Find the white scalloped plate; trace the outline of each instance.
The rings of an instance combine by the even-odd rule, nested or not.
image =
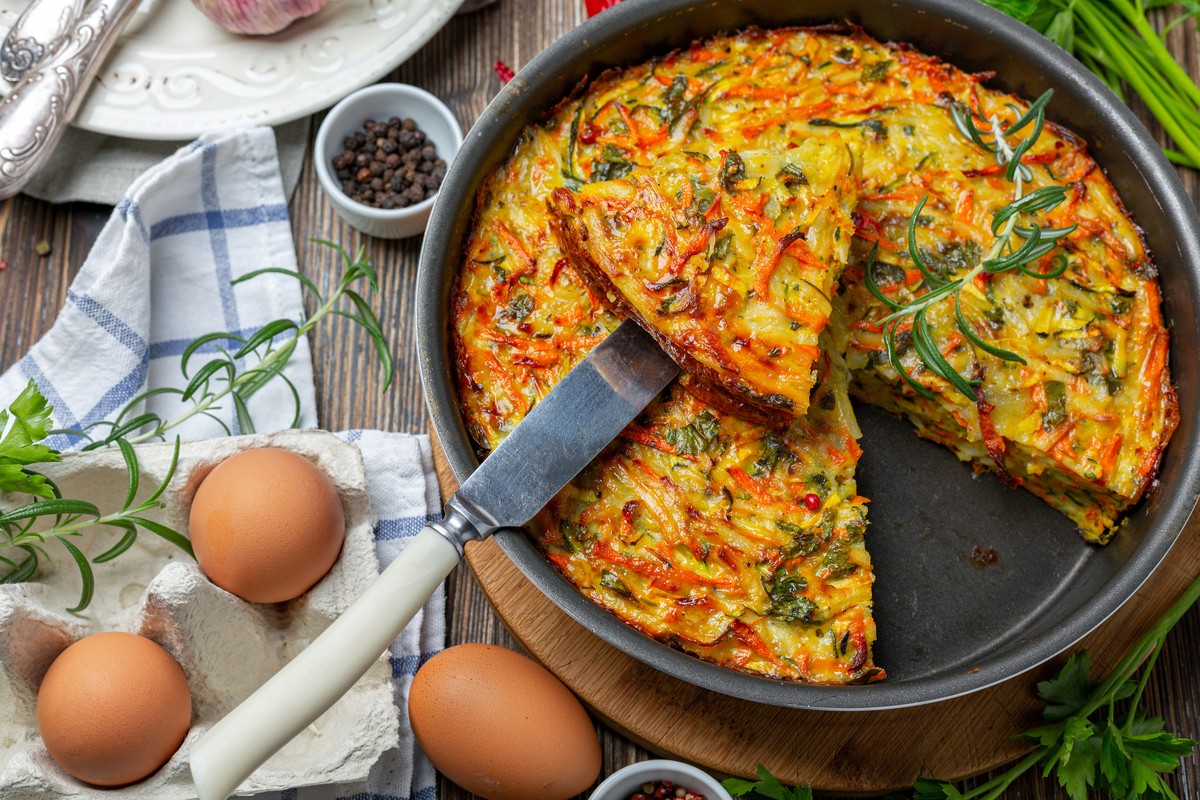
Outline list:
[[[103,70],[73,124],[90,131],[142,139],[188,139],[206,131],[242,124],[278,124],[326,108],[353,90],[377,80],[415,52],[438,31],[460,6],[463,0],[331,0],[322,11],[270,36],[241,36],[228,33],[202,15],[189,0],[144,0]],[[29,0],[0,0],[0,25],[6,33]]]

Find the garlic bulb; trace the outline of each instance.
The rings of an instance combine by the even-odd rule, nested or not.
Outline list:
[[[296,19],[318,13],[326,4],[327,0],[193,0],[194,5],[206,16],[228,31],[246,34],[268,34],[280,31]]]

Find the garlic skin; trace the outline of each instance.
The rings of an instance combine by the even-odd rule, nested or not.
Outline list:
[[[226,30],[236,33],[255,35],[272,34],[284,29],[296,19],[315,14],[326,5],[327,0],[192,0],[194,5],[207,17]]]

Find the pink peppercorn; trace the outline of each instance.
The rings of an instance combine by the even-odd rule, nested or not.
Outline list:
[[[814,493],[808,493],[803,499],[804,504],[809,510],[816,511],[821,507],[821,500],[819,496]]]
[[[676,787],[672,782],[664,780],[656,784],[650,783],[643,784],[640,789],[631,795],[629,800],[706,800],[705,796],[680,787]]]

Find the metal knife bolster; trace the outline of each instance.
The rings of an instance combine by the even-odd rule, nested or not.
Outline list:
[[[470,476],[447,504],[445,518],[430,525],[460,551],[466,541],[487,536],[499,528],[524,525],[607,445],[666,387],[680,370],[652,338],[634,322],[626,320],[553,388]]]
[[[471,504],[456,494],[447,501],[444,511],[444,515],[441,520],[429,523],[428,527],[434,529],[455,547],[460,557],[463,557],[464,545],[469,541],[485,538],[500,527]]]

